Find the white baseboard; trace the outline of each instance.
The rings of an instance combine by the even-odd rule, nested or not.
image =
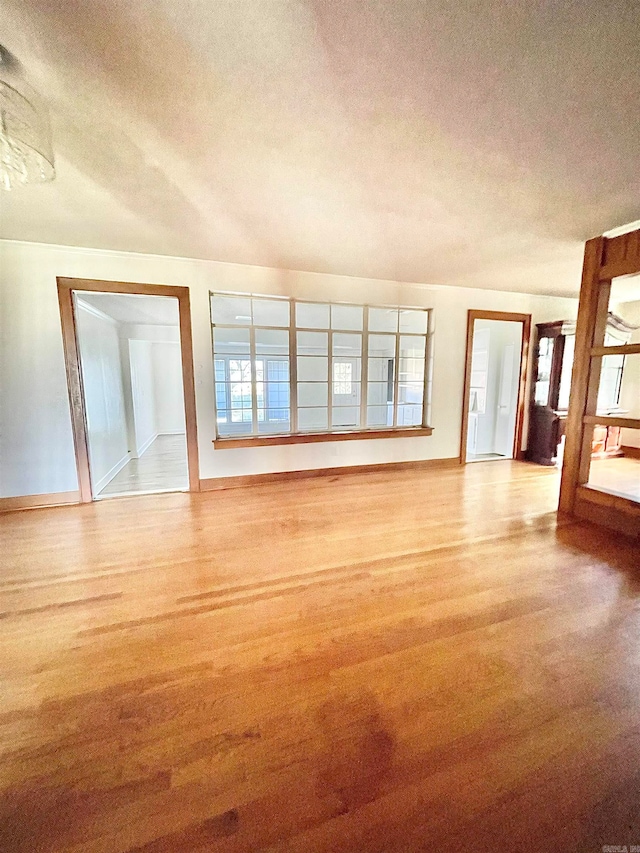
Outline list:
[[[158,436],[158,433],[153,433],[140,447],[136,449],[136,451],[138,458],[144,453]]]
[[[173,430],[160,430],[157,435],[183,435],[185,434],[185,430],[186,429],[182,428],[181,429]]]
[[[101,490],[121,471],[130,460],[132,455],[128,451],[127,454],[120,459],[99,481],[93,484],[94,495],[98,495]]]

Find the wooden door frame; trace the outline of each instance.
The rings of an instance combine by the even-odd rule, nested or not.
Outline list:
[[[196,492],[200,489],[192,338],[189,287],[145,284],[62,277],[57,277],[57,285],[69,399],[80,497],[80,502],[84,503],[93,501],[89,459],[87,423],[73,293],[75,291],[114,293],[172,297],[178,299],[180,339],[189,483],[189,491]]]
[[[468,432],[468,424],[470,393],[471,365],[472,358],[474,326],[476,320],[488,320],[512,322],[518,322],[522,324],[522,333],[520,367],[520,377],[518,391],[516,424],[514,433],[513,452],[513,458],[519,460],[524,459],[525,454],[522,448],[522,439],[524,428],[526,389],[531,331],[531,315],[527,314],[469,309],[467,319],[466,351],[463,396],[461,435],[459,459],[460,464],[466,464],[466,448]]]

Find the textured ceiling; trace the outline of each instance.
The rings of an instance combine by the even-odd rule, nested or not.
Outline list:
[[[575,295],[578,291],[583,240],[640,216],[640,3],[623,0],[455,0],[131,0],[2,0],[1,42],[21,60],[30,81],[50,102],[59,177],[51,186],[25,188],[0,197],[0,235],[9,238],[175,255],[378,278]]]

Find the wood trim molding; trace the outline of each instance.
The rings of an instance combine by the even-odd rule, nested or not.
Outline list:
[[[0,513],[22,510],[77,504],[81,502],[80,493],[77,489],[76,491],[9,497],[0,498]]]
[[[610,355],[625,355],[640,354],[640,343],[636,343],[634,344],[627,344],[612,346],[604,346],[592,347],[590,353],[591,357],[598,356],[602,357]]]
[[[353,474],[370,473],[383,473],[394,471],[435,469],[449,469],[458,468],[460,463],[458,457],[448,458],[362,465],[278,472],[204,479],[200,481],[200,491],[212,491],[289,481],[330,477]]]
[[[633,538],[640,538],[640,516],[635,516],[622,511],[614,505],[605,506],[583,499],[578,495],[576,499],[573,516],[583,521],[603,526]]]
[[[640,502],[634,500],[618,492],[600,487],[588,485],[580,485],[577,490],[577,496],[581,499],[602,506],[607,506],[614,507],[622,511],[627,512],[640,518]]]
[[[630,418],[611,416],[587,415],[583,419],[583,423],[587,425],[595,425],[618,427],[640,430],[640,418]]]
[[[214,448],[218,450],[265,446],[273,446],[331,442],[338,441],[401,438],[411,438],[431,435],[434,430],[430,427],[411,427],[413,428],[354,432],[332,432],[305,434],[227,438],[218,438],[213,440]]]
[[[468,430],[471,368],[474,326],[477,319],[513,322],[519,322],[523,324],[522,336],[516,425],[512,453],[514,459],[521,460],[525,458],[525,453],[522,449],[526,400],[526,385],[527,381],[531,331],[531,315],[513,312],[486,311],[469,308],[467,318],[467,330],[462,412],[461,432],[459,458],[460,464],[466,464],[466,449]]]
[[[73,291],[81,291],[134,294],[177,298],[179,310],[180,340],[182,367],[189,480],[189,490],[198,492],[200,488],[194,375],[189,287],[167,285],[157,285],[58,277],[57,282],[66,370],[79,486],[80,502],[93,501],[90,475],[87,425],[80,362],[73,297]]]
[[[621,450],[624,456],[629,458],[640,459],[640,447],[628,446],[622,445]]]

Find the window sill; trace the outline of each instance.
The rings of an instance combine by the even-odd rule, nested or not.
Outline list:
[[[272,446],[341,441],[418,437],[431,435],[434,430],[430,427],[409,427],[405,428],[378,430],[370,430],[355,432],[332,432],[286,435],[233,437],[225,438],[218,438],[213,440],[214,449],[232,449],[246,447]]]

